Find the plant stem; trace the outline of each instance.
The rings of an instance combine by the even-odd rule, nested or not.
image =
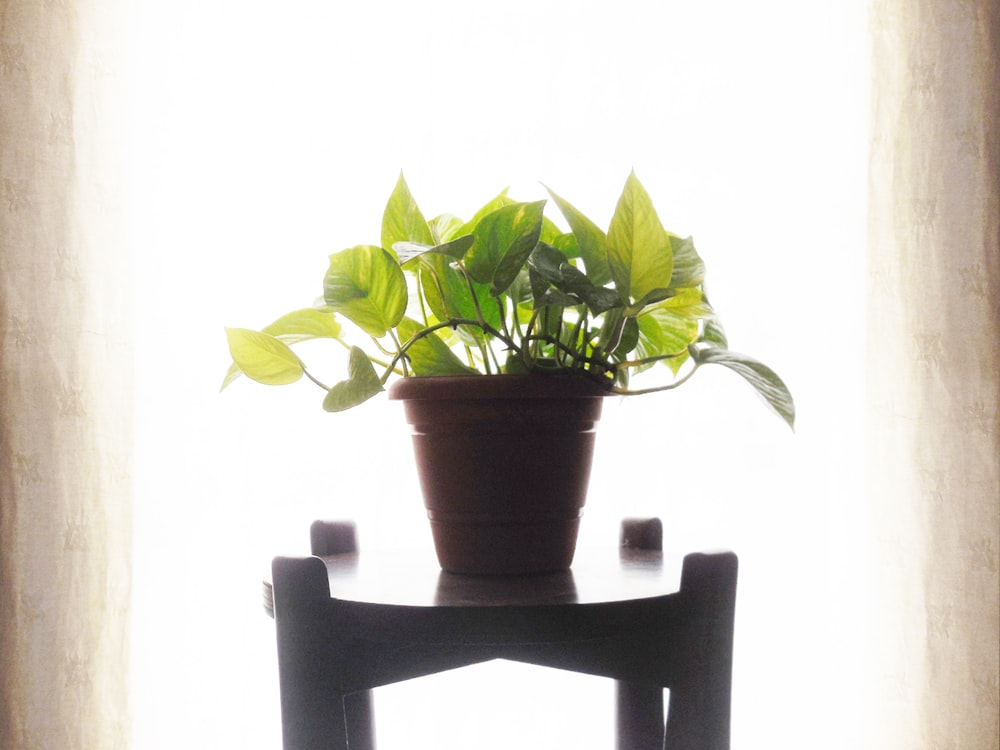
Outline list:
[[[391,350],[384,347],[376,337],[372,337],[372,341],[376,347],[384,354],[388,355],[392,355],[393,353]],[[398,347],[398,341],[397,343],[397,349]]]
[[[402,347],[396,334],[395,329],[390,329],[389,334],[396,348],[398,354],[402,355]],[[402,356],[398,360],[401,364],[404,378],[408,373],[408,361],[406,357]]]
[[[428,316],[425,296],[422,287],[422,276],[426,271],[422,268],[418,267],[418,273],[416,279],[416,288],[418,300],[424,324],[427,326]]]
[[[608,372],[612,372],[617,369],[617,365],[607,361],[588,356],[582,352],[550,336],[541,334],[533,336],[526,336],[524,340],[526,343],[537,342],[542,342],[550,344],[559,351],[567,355],[572,359],[574,364],[586,364],[601,368],[601,370]]]
[[[521,325],[519,317],[519,306],[516,301],[512,300],[512,318],[513,326],[515,330],[515,334],[514,338],[523,340]]]
[[[456,328],[461,325],[467,325],[479,328],[484,332],[498,339],[511,348],[516,350],[514,343],[502,333],[484,322],[465,318],[456,318],[430,326],[419,331],[407,341],[401,345],[399,351],[386,366],[386,370],[381,379],[383,386],[387,381],[389,376],[399,362],[405,358],[407,351],[413,344],[439,330],[446,328]]]
[[[691,370],[682,377],[669,384],[638,390],[632,390],[612,387],[611,391],[619,395],[630,396],[641,395],[663,391],[673,390],[688,381],[694,374],[701,365],[699,363],[695,363]]]
[[[533,310],[526,328],[526,333],[520,337],[525,346],[521,351],[522,361],[526,369],[531,369],[532,363],[532,358],[530,345],[531,341],[531,332],[534,328],[538,317],[538,309]]]
[[[491,359],[490,355],[492,353],[485,340],[479,342],[480,351],[483,363],[483,367],[487,375],[493,374],[490,361]]]
[[[581,316],[573,328],[570,335],[569,340],[571,348],[577,352],[581,352],[584,356],[586,352],[585,346],[581,341],[580,337],[582,332],[585,320],[585,317]]]
[[[617,365],[620,368],[630,368],[639,367],[668,359],[672,359],[683,356],[688,353],[686,349],[684,352],[673,353],[644,358],[637,360],[633,360],[622,362]]]
[[[321,388],[326,391],[330,391],[330,388],[313,376],[303,364],[303,373],[308,379]]]

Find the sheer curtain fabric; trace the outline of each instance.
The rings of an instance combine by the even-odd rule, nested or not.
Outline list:
[[[117,195],[116,40],[108,23],[119,10],[108,2],[4,0],[0,4],[0,746],[6,750],[86,750],[128,747],[128,616],[130,604],[131,412],[130,290]]]
[[[876,534],[871,556],[878,586],[870,614],[875,636],[873,661],[882,670],[871,677],[872,705],[878,711],[872,748],[998,748],[1000,740],[998,721],[998,673],[1000,518],[1000,127],[1000,5],[994,0],[875,0],[872,15],[874,54],[873,138],[871,148],[868,347],[870,502]]]

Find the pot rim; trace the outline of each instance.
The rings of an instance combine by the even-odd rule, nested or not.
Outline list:
[[[524,374],[429,376],[412,376],[399,379],[390,385],[387,396],[391,400],[438,400],[516,398],[601,398],[615,394],[590,377],[579,374],[562,372],[550,374]]]

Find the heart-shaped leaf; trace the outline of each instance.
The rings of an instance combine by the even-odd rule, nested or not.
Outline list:
[[[357,347],[351,347],[348,366],[348,378],[334,385],[327,393],[323,402],[323,409],[328,412],[334,412],[343,411],[363,403],[384,389],[374,368],[371,361],[364,351]]]
[[[232,360],[243,374],[255,381],[269,385],[281,385],[293,383],[300,379],[304,371],[301,361],[287,345],[275,337],[265,333],[239,328],[225,328]]]
[[[517,276],[537,244],[541,233],[544,201],[530,203],[516,203],[505,206],[484,217],[475,228],[475,243],[465,257],[465,264],[471,277],[477,282],[489,285],[493,295],[498,296],[506,290]]]
[[[289,345],[306,340],[320,338],[337,338],[341,335],[342,327],[333,313],[310,308],[305,308],[285,315],[264,328],[262,332],[275,337]],[[243,373],[234,361],[227,373],[220,390],[224,389]]]
[[[330,256],[330,265],[324,280],[324,299],[331,309],[342,314],[375,338],[383,337],[388,330],[396,325],[405,313],[408,297],[408,293],[404,273],[396,260],[387,250],[369,245],[361,245],[341,251]]]

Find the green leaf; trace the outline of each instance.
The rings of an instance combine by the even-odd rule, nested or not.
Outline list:
[[[491,297],[489,287],[481,284],[471,283],[461,271],[456,270],[450,257],[437,253],[425,253],[419,257],[419,281],[427,304],[440,323],[453,319],[478,319],[477,309],[481,310],[485,322],[494,328],[500,327],[500,312],[495,300]],[[471,345],[482,340],[479,332],[463,327],[457,332]]]
[[[520,321],[525,323],[530,320],[533,303],[532,281],[530,271],[526,267],[517,277],[508,289],[504,296],[512,302],[514,307],[513,313]],[[500,318],[500,308],[497,304],[498,299],[490,297],[490,306],[497,308],[497,317]],[[495,328],[500,328],[499,319],[496,324],[490,323]],[[507,323],[513,323],[513,320],[508,320]],[[503,297],[498,300],[504,302]],[[505,313],[503,317],[507,318]]]
[[[695,350],[691,352],[699,364],[719,364],[733,370],[751,385],[764,400],[767,406],[781,417],[790,427],[794,429],[795,412],[794,401],[786,385],[774,371],[754,358],[728,350],[709,347]]]
[[[524,374],[528,374],[531,372],[520,354],[514,351],[509,351],[502,368],[502,372],[509,375]]]
[[[604,316],[599,333],[596,345],[596,349],[600,352],[614,352],[620,344],[627,321],[622,307],[616,307],[609,310]]]
[[[706,318],[703,332],[699,340],[703,342],[710,343],[716,347],[724,349],[728,348],[728,340],[721,322],[717,316],[712,315]]]
[[[607,257],[607,238],[604,232],[593,222],[572,205],[546,186],[547,190],[569,225],[578,244],[580,253],[585,265],[587,275],[595,285],[602,286],[612,279]]]
[[[473,233],[475,229],[483,218],[501,208],[515,203],[515,201],[507,195],[507,188],[480,208],[473,217],[460,228],[456,234],[461,235]]]
[[[714,317],[714,312],[701,289],[692,287],[677,290],[665,299],[658,301],[657,305],[668,309],[677,314],[693,320],[699,320]]]
[[[570,307],[577,307],[584,304],[580,298],[561,291],[554,288],[548,288],[541,292],[533,294],[535,310],[543,307],[554,306],[561,308]]]
[[[625,360],[630,353],[635,350],[638,345],[640,337],[640,331],[638,320],[633,317],[628,317],[625,321],[620,340],[613,354],[618,360]]]
[[[699,288],[684,288],[678,293],[643,309],[638,315],[640,338],[636,351],[636,358],[641,359],[670,356],[662,361],[676,373],[687,360],[689,346],[699,340],[700,321],[712,316],[713,312]]]
[[[680,366],[688,359],[688,348],[697,338],[699,329],[697,319],[691,319],[663,305],[646,308],[638,317],[639,339],[635,349],[635,358],[639,360],[660,357],[670,357],[662,361],[676,373]]]
[[[359,347],[351,347],[348,366],[348,378],[334,385],[328,392],[323,401],[324,411],[333,412],[343,411],[363,403],[384,389],[369,357]]]
[[[426,334],[420,338],[408,343],[423,330],[417,322],[409,318],[404,318],[397,327],[403,341],[406,354],[415,375],[424,376],[476,375],[478,371],[465,365],[445,343],[433,332]]]
[[[339,338],[343,328],[333,313],[320,311],[313,308],[305,308],[285,315],[264,328],[261,332],[274,336],[289,345],[306,340],[320,338]],[[224,389],[243,373],[234,362],[227,373],[220,390]]]
[[[498,296],[506,290],[515,279],[538,242],[541,231],[544,201],[530,203],[516,203],[505,206],[484,217],[474,229],[475,242],[465,258],[466,267],[471,277],[477,282],[489,285],[493,295]]]
[[[435,245],[431,229],[419,209],[401,173],[384,211],[382,220],[381,241],[383,248],[390,249],[398,242],[415,242],[427,245]]]
[[[426,253],[432,252],[442,254],[459,261],[472,245],[474,241],[473,235],[465,235],[436,246],[429,246],[417,243],[407,242],[397,242],[393,248],[399,259],[400,264],[404,266]]]
[[[642,300],[670,287],[673,269],[672,249],[669,235],[661,224],[648,194],[633,172],[627,180],[611,221],[607,238],[607,254],[610,271],[617,290],[623,301]]]
[[[571,302],[557,302],[557,304],[571,305],[586,304],[593,314],[597,315],[621,304],[617,295],[613,290],[594,285],[588,276],[573,266],[559,250],[543,242],[539,242],[528,261],[530,271],[561,292],[574,297]],[[537,307],[543,304],[552,304],[557,297],[550,294],[545,296],[545,289],[533,278],[532,285]],[[538,299],[544,295],[546,299],[540,303]]]
[[[435,244],[445,243],[461,235],[461,231],[465,224],[462,220],[451,214],[443,214],[432,219],[428,222]]]
[[[220,392],[226,388],[243,374],[235,362],[232,362],[220,387]]]
[[[290,345],[301,341],[322,338],[338,338],[342,332],[342,326],[333,313],[321,311],[314,308],[304,308],[285,315],[261,330],[280,339],[285,343]]]
[[[408,293],[404,274],[395,258],[387,250],[369,245],[361,245],[341,251],[330,256],[330,265],[324,280],[324,299],[331,309],[342,314],[375,338],[382,337],[401,320],[405,312],[408,299]]]
[[[558,338],[563,325],[564,310],[562,306],[556,305],[550,305],[540,311],[540,314],[536,321],[537,331],[543,335],[554,339]],[[549,350],[549,346],[540,341],[544,351]],[[542,357],[535,357],[536,361]],[[551,352],[546,356],[551,356]],[[572,304],[578,304],[577,301]]]
[[[287,345],[275,337],[265,333],[239,328],[225,328],[232,360],[243,374],[256,381],[268,385],[281,385],[293,383],[300,379],[304,371],[301,361]]]
[[[581,257],[581,253],[578,241],[576,237],[573,233],[565,233],[557,237],[554,242],[549,243],[565,255],[569,259],[576,259]],[[610,280],[610,275],[603,283],[605,283]]]
[[[555,244],[559,237],[563,235],[562,231],[552,220],[547,217],[543,216],[540,234],[540,240],[549,244]]]
[[[674,288],[695,287],[699,286],[703,283],[705,275],[705,265],[695,249],[692,237],[684,238],[668,233],[672,249],[673,269],[670,286]]]

